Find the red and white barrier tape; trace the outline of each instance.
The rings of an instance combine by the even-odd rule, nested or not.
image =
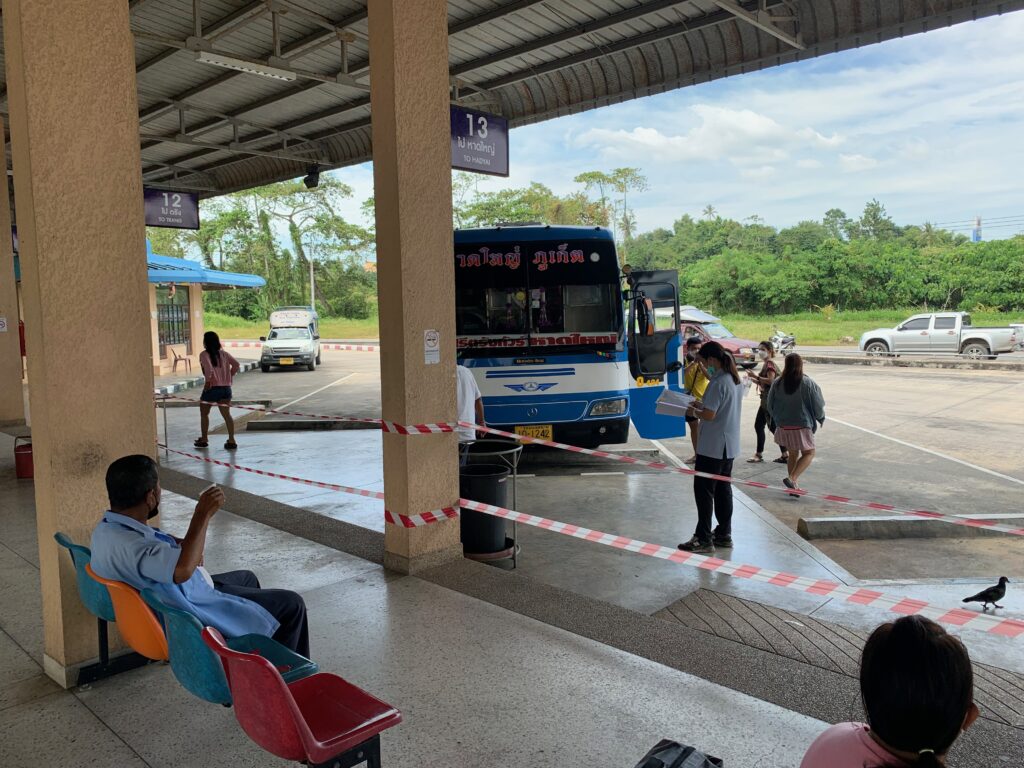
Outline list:
[[[969,518],[925,510],[914,510],[876,502],[859,501],[848,497],[831,494],[819,494],[800,489],[790,489],[783,486],[775,486],[760,482],[702,472],[669,464],[610,453],[511,433],[489,427],[476,425],[469,422],[458,422],[458,426],[467,427],[526,443],[546,446],[572,452],[581,453],[624,463],[691,476],[696,476],[726,482],[739,486],[751,487],[838,503],[864,509],[889,512],[902,515],[933,519],[952,524],[997,531],[1018,536],[1024,536],[1024,527],[1001,524],[989,520]]]
[[[380,500],[385,498],[382,492],[363,489],[331,483],[311,480],[253,468],[174,449],[161,444],[161,448],[175,454],[199,461],[263,476],[370,498]],[[448,507],[411,516],[402,515],[385,510],[385,518],[388,522],[409,528],[416,527],[458,516],[458,508]]]
[[[892,612],[905,615],[918,614],[949,625],[969,628],[1011,638],[1024,634],[1024,621],[960,608],[945,608],[912,598],[892,595],[874,590],[849,586],[828,580],[811,578],[762,568],[755,565],[737,563],[569,524],[467,499],[459,499],[459,505],[463,508],[491,515],[606,546],[739,578],[765,583],[814,595],[839,598],[846,602],[867,606],[883,607]],[[196,460],[260,475],[371,498],[384,499],[383,493],[259,470],[169,448],[170,452]],[[447,508],[408,517],[385,510],[385,520],[389,523],[409,528],[421,526],[456,517],[459,512],[453,508]]]
[[[408,435],[442,433],[454,431],[454,425],[443,424],[434,424],[404,425],[377,418],[367,417],[337,416],[291,411],[238,404],[232,403],[230,407],[234,409],[240,409],[263,413],[269,413],[319,419],[323,420],[373,424],[380,426],[383,431],[399,434]],[[165,399],[200,405],[200,401],[193,398],[170,395],[160,398],[160,402]]]
[[[374,352],[379,351],[380,347],[375,345],[358,345],[327,343],[321,343],[321,349],[332,350],[357,351]],[[222,341],[222,346],[226,348],[262,348],[264,342],[256,341],[245,341],[238,340],[234,341]]]
[[[403,435],[418,435],[451,432],[457,427],[465,427],[530,444],[540,445],[657,470],[727,482],[739,486],[756,488],[794,496],[799,496],[837,503],[858,508],[936,520],[951,524],[974,528],[981,528],[1017,536],[1024,536],[1024,527],[997,523],[990,520],[971,518],[925,510],[915,510],[878,502],[860,501],[840,495],[815,493],[802,489],[792,489],[756,481],[702,472],[657,461],[653,461],[516,434],[468,422],[404,425],[376,418],[320,415],[238,405],[230,407],[276,414],[301,416],[326,420],[379,424],[383,431]],[[168,399],[199,404],[197,400],[176,396],[167,396]]]

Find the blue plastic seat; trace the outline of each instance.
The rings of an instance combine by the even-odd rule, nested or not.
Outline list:
[[[140,593],[143,599],[163,620],[172,671],[183,687],[198,697],[210,702],[230,705],[232,701],[223,663],[201,638],[203,624],[194,615],[167,604],[152,590],[145,589]],[[226,643],[230,648],[239,652],[257,654],[269,660],[278,670],[287,683],[318,673],[318,664],[296,653],[269,637],[255,633],[233,638]]]
[[[107,623],[116,621],[113,605],[107,587],[94,580],[86,571],[86,567],[91,561],[91,550],[84,546],[76,544],[64,533],[58,531],[53,535],[56,542],[69,551],[76,573],[76,584],[81,601],[85,606],[97,619],[97,631],[99,655],[99,665],[94,669],[90,669],[85,678],[103,676],[102,671],[109,667],[109,647]]]
[[[69,537],[62,532],[56,532],[54,538],[58,544],[69,550],[75,568],[77,586],[80,597],[86,608],[98,619],[105,622],[115,622],[115,614],[111,599],[107,588],[90,577],[85,570],[85,566],[91,562],[91,552],[89,548],[73,543]]]

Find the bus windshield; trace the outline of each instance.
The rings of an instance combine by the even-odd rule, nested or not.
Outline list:
[[[613,348],[619,343],[622,326],[622,309],[618,265],[613,244],[606,240],[582,240],[570,243],[527,240],[519,244],[460,244],[456,249],[456,326],[459,351],[481,350],[481,354],[492,354],[497,349],[549,351],[551,347]]]

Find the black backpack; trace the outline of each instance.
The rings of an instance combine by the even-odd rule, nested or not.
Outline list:
[[[707,755],[693,747],[680,744],[679,742],[663,739],[648,752],[635,768],[721,768],[724,764],[721,759]]]

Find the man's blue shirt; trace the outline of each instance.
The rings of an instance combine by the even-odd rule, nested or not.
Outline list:
[[[280,624],[268,611],[255,602],[219,591],[210,586],[197,569],[188,580],[180,584],[174,584],[174,571],[182,549],[174,538],[158,529],[109,510],[93,532],[91,542],[92,555],[91,564],[97,575],[105,578],[122,581],[139,590],[150,588],[166,603],[195,615],[203,624],[215,627],[229,638],[250,633],[272,636]]]

